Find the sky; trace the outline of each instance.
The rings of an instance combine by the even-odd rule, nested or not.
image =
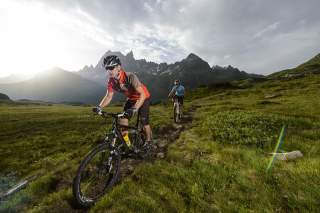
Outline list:
[[[223,66],[230,65],[250,73],[269,74],[280,70],[294,67],[320,53],[320,0],[312,0],[212,0],[120,0],[114,1],[100,0],[1,0],[0,5],[0,77],[12,74],[33,74],[57,66],[70,71],[76,71],[87,65],[95,65],[104,53],[109,50],[127,53],[132,50],[136,59],[144,58],[149,61],[173,63],[181,60],[191,53],[195,53],[210,64]]]

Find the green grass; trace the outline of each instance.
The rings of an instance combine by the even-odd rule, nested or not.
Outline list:
[[[37,180],[33,181],[31,186],[7,201],[2,202],[0,206],[0,210],[9,209],[12,211],[20,211],[25,208],[27,209],[48,196],[50,197],[57,193],[53,199],[62,194],[61,190],[69,190],[77,167],[80,161],[91,148],[102,140],[106,131],[111,127],[111,118],[106,120],[98,116],[94,116],[89,107],[58,105],[35,105],[29,104],[25,105],[19,104],[18,105],[2,103],[0,107],[0,118],[1,122],[0,131],[0,192],[4,192],[15,184],[20,180],[33,175],[41,176]],[[152,107],[152,114],[150,119],[153,120],[152,126],[155,132],[164,127],[169,125],[170,119],[170,110],[165,110],[170,106],[165,105]],[[105,109],[114,112],[121,112],[122,107],[110,107]],[[72,200],[71,194],[68,200]]]
[[[287,78],[291,76],[289,75],[298,76],[300,77],[312,74],[319,74],[320,69],[320,54],[319,54],[317,55],[308,61],[302,64],[297,67],[292,69],[288,69],[278,72],[272,74],[267,77],[273,78]]]
[[[109,210],[116,212],[133,212],[137,211],[154,212],[233,212],[237,211],[270,212],[276,211],[299,212],[316,212],[320,207],[320,190],[318,186],[320,178],[320,163],[319,126],[320,110],[317,99],[320,79],[317,75],[313,77],[288,81],[267,81],[245,89],[238,89],[223,91],[213,91],[207,88],[201,88],[190,95],[188,104],[197,106],[191,129],[184,131],[176,142],[170,146],[166,159],[152,164],[146,164],[139,167],[130,178],[129,177],[93,207],[92,212],[102,212]],[[283,124],[289,125],[282,150],[286,151],[301,150],[305,157],[289,162],[276,162],[270,173],[266,171],[271,155],[267,154],[271,152],[275,145]],[[271,93],[276,98],[263,98]]]
[[[269,80],[261,83],[247,82],[234,82],[243,85],[229,90],[202,88],[187,94],[186,109],[195,108],[191,127],[183,131],[178,139],[170,145],[165,159],[140,164],[131,175],[125,178],[117,185],[92,208],[91,212],[254,212],[317,212],[320,208],[320,104],[318,100],[320,85],[320,76],[314,75],[291,80]],[[16,106],[0,105],[0,120],[6,125],[1,125],[0,134],[1,162],[2,188],[8,187],[9,179],[13,182],[21,178],[40,171],[44,174],[28,187],[1,205],[0,210],[36,212],[76,212],[70,186],[77,166],[86,152],[103,137],[103,133],[106,126],[101,118],[92,116],[89,107],[74,107],[58,105],[48,106]],[[270,172],[266,171],[274,147],[284,124],[288,126],[282,150],[287,151],[299,150],[304,154],[303,158],[287,162],[276,161]],[[166,128],[172,125],[171,112],[171,103],[151,106],[151,122],[159,140]],[[117,111],[119,106],[111,109]]]

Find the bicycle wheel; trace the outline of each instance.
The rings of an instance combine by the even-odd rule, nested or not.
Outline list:
[[[183,119],[182,118],[183,113],[183,109],[182,105],[179,105],[179,120]]]
[[[174,114],[174,122],[177,123],[179,122],[179,108],[178,104],[175,103],[174,106],[174,110],[173,108]]]
[[[73,182],[73,193],[76,200],[79,205],[83,207],[87,207],[91,206],[94,202],[106,193],[116,182],[119,176],[120,167],[121,159],[120,155],[116,151],[112,152],[108,149],[107,144],[101,144],[93,149],[81,162],[76,175]]]
[[[143,132],[135,132],[132,136],[133,142],[133,146],[139,149],[141,149],[142,145],[143,146],[145,142],[145,136]]]

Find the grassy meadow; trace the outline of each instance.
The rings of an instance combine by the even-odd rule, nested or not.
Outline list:
[[[10,209],[12,211],[19,211],[26,208],[30,205],[34,205],[51,193],[63,190],[70,190],[70,185],[78,165],[80,161],[91,148],[99,143],[104,138],[104,134],[110,127],[112,118],[105,120],[99,116],[94,116],[90,107],[43,104],[27,104],[0,103],[0,118],[1,122],[0,131],[0,192],[4,192],[16,184],[21,180],[35,175],[39,177],[25,190],[17,194],[8,200],[0,202],[0,212]],[[152,119],[154,120],[153,125],[156,131],[165,126],[170,126],[169,111],[164,109],[170,106],[160,107],[156,106],[152,108],[153,112]],[[115,112],[120,112],[123,107],[108,107],[108,111]]]
[[[184,130],[176,141],[170,144],[165,158],[140,164],[131,175],[125,178],[89,210],[76,208],[72,197],[71,183],[79,162],[88,151],[103,138],[103,133],[108,126],[102,118],[92,115],[90,107],[55,105],[14,105],[4,104],[0,105],[0,172],[1,191],[7,189],[19,180],[34,174],[41,174],[28,187],[5,201],[1,201],[0,211],[25,212],[211,212],[318,212],[320,208],[320,107],[319,99],[320,91],[320,75],[310,75],[303,78],[288,80],[270,80],[258,83],[251,81],[232,82],[234,86],[229,89],[218,89],[204,87],[188,93],[185,104],[187,109],[193,109],[190,128]],[[277,161],[268,173],[266,169],[283,125],[288,127],[281,151],[299,150],[304,154],[302,158],[286,162]],[[163,131],[172,124],[170,103],[151,106],[151,122],[156,133],[155,137],[160,141]],[[119,111],[121,107],[111,107],[111,111]]]

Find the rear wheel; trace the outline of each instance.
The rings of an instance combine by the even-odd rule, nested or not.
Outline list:
[[[116,182],[119,176],[120,167],[121,159],[120,155],[114,150],[113,151],[109,150],[107,144],[101,144],[92,150],[83,160],[80,165],[78,169],[77,174],[73,182],[73,193],[75,197],[78,204],[83,207],[87,207],[91,206],[94,202],[105,194]]]
[[[174,122],[178,123],[180,120],[179,105],[178,103],[174,103],[174,110],[173,108],[174,114]]]
[[[181,121],[183,113],[183,108],[181,104],[179,106],[179,118]]]
[[[135,133],[133,137],[133,143],[136,148],[141,149],[143,146],[145,142],[146,138],[145,134],[144,134],[143,130],[140,131]]]

